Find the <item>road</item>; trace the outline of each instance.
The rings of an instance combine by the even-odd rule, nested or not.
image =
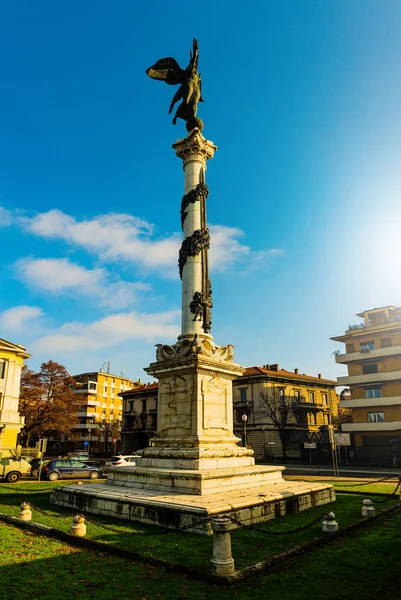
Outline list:
[[[363,479],[380,479],[394,475],[394,480],[397,480],[401,472],[401,468],[385,468],[363,467],[344,465],[340,465],[339,472],[340,478]],[[310,476],[322,478],[322,477],[333,478],[333,468],[329,465],[310,465],[296,464],[298,465],[288,464],[284,473],[284,476],[299,476]]]

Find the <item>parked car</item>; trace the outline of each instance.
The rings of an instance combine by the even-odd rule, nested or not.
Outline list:
[[[33,477],[38,477],[40,465],[41,461],[42,463],[42,469],[44,464],[48,462],[51,459],[45,458],[33,458],[30,462],[30,468],[31,466],[30,475]]]
[[[100,467],[100,462],[91,460],[88,454],[84,452],[80,452],[79,451],[75,452],[71,452],[61,458],[66,459],[74,459],[79,460],[90,466],[95,466]]]
[[[54,481],[60,478],[80,479],[85,478],[96,479],[102,476],[102,471],[99,467],[87,465],[86,463],[75,459],[57,459],[47,462],[42,469],[42,477],[51,481]]]
[[[31,468],[30,463],[24,459],[20,458],[12,457],[5,458],[0,458],[0,478],[4,479],[10,483],[14,483],[18,481],[23,475],[29,475]]]
[[[113,457],[105,463],[105,472],[107,472],[110,468],[126,466],[135,466],[139,458],[139,461],[141,457],[136,455],[118,455]]]

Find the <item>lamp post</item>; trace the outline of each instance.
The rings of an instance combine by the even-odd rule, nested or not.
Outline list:
[[[246,423],[247,425],[248,416],[245,414],[243,414],[241,418],[242,418],[243,424],[243,431],[244,439],[243,446],[246,447],[247,445],[247,440]]]

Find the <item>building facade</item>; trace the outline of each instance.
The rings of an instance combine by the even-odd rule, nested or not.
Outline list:
[[[120,449],[122,418],[122,400],[119,394],[124,391],[131,389],[136,385],[132,379],[119,375],[112,374],[101,369],[97,372],[90,372],[73,375],[77,385],[74,391],[79,399],[77,416],[78,422],[72,427],[73,432],[69,439],[71,445],[78,449],[87,449],[90,453],[114,450]]]
[[[129,453],[149,446],[151,438],[156,434],[157,422],[157,408],[158,382],[139,385],[132,389],[121,393],[122,403],[122,412],[123,418],[121,436],[121,453]]]
[[[19,400],[21,371],[25,360],[31,357],[23,346],[19,345],[0,339],[0,457],[8,456],[15,453],[17,444],[17,437],[24,424],[24,418],[19,415],[18,408]]]
[[[245,443],[244,428],[246,432],[246,441],[254,449],[256,459],[272,457],[282,457],[283,451],[279,433],[273,422],[265,413],[261,394],[276,396],[278,407],[281,401],[291,405],[288,414],[288,426],[285,434],[288,438],[288,456],[310,458],[310,449],[305,453],[303,444],[308,441],[316,444],[312,457],[317,460],[328,457],[328,426],[336,421],[338,413],[338,402],[335,388],[336,382],[306,375],[279,369],[278,365],[265,365],[265,367],[248,367],[243,376],[233,381],[234,433]],[[121,450],[128,453],[147,446],[156,432],[157,422],[157,401],[158,383],[152,383],[139,386],[120,394],[123,399],[123,417]],[[243,415],[247,416],[244,424]]]
[[[235,433],[244,440],[245,428],[247,442],[251,445],[257,458],[281,457],[285,454],[290,457],[300,457],[306,460],[329,460],[329,442],[328,427],[337,421],[338,403],[334,381],[323,379],[320,374],[316,377],[298,373],[298,368],[292,372],[280,369],[278,364],[248,367],[242,376],[233,381],[233,388]],[[316,447],[305,449],[305,443]],[[286,448],[282,448],[284,435]],[[284,423],[281,437],[279,431]]]
[[[338,378],[338,384],[347,386],[351,392],[349,398],[341,401],[341,407],[352,409],[353,422],[342,424],[342,431],[350,432],[353,436],[355,459],[372,464],[399,464],[401,457],[401,307],[387,306],[365,311],[356,315],[362,319],[361,323],[349,326],[345,334],[331,339],[345,344],[345,353],[336,354],[336,362],[347,366],[349,375]]]

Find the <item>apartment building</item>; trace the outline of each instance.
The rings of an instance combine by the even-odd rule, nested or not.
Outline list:
[[[355,325],[350,325],[344,335],[330,338],[345,344],[345,353],[338,353],[335,358],[337,363],[347,366],[349,375],[338,378],[338,384],[349,387],[350,397],[341,401],[341,407],[352,409],[353,422],[342,424],[342,430],[352,434],[356,460],[377,464],[399,464],[401,457],[401,307],[386,306],[367,310],[356,315],[363,320]]]
[[[335,386],[337,382],[322,378],[320,373],[316,377],[299,373],[298,368],[291,372],[280,368],[278,364],[268,364],[261,367],[257,366],[248,367],[242,376],[233,381],[234,432],[244,440],[245,428],[247,443],[252,446],[256,458],[282,457],[284,453],[282,439],[279,434],[280,420],[287,419],[284,430],[285,442],[285,455],[292,457],[300,457],[306,460],[312,459],[318,461],[329,459],[329,445],[328,426],[336,421],[338,413],[338,403]],[[275,425],[266,408],[266,399],[273,405],[279,423]],[[305,449],[305,443],[310,446]]]
[[[122,399],[119,394],[127,390],[134,388],[136,384],[133,380],[122,375],[115,375],[101,369],[96,372],[89,372],[73,375],[77,385],[75,392],[79,400],[79,408],[77,414],[78,422],[73,428],[73,434],[70,439],[74,442],[75,447],[81,449],[87,448],[91,453],[98,451],[111,450],[120,447],[122,419]]]
[[[122,453],[130,453],[135,450],[141,449],[149,446],[151,438],[156,434],[157,420],[157,406],[158,383],[139,384],[130,390],[119,393],[123,402],[122,411],[123,418],[121,436],[121,449]]]
[[[0,457],[9,456],[16,451],[17,441],[17,437],[24,424],[24,419],[18,412],[21,371],[25,360],[31,357],[23,346],[1,339],[0,340]]]

